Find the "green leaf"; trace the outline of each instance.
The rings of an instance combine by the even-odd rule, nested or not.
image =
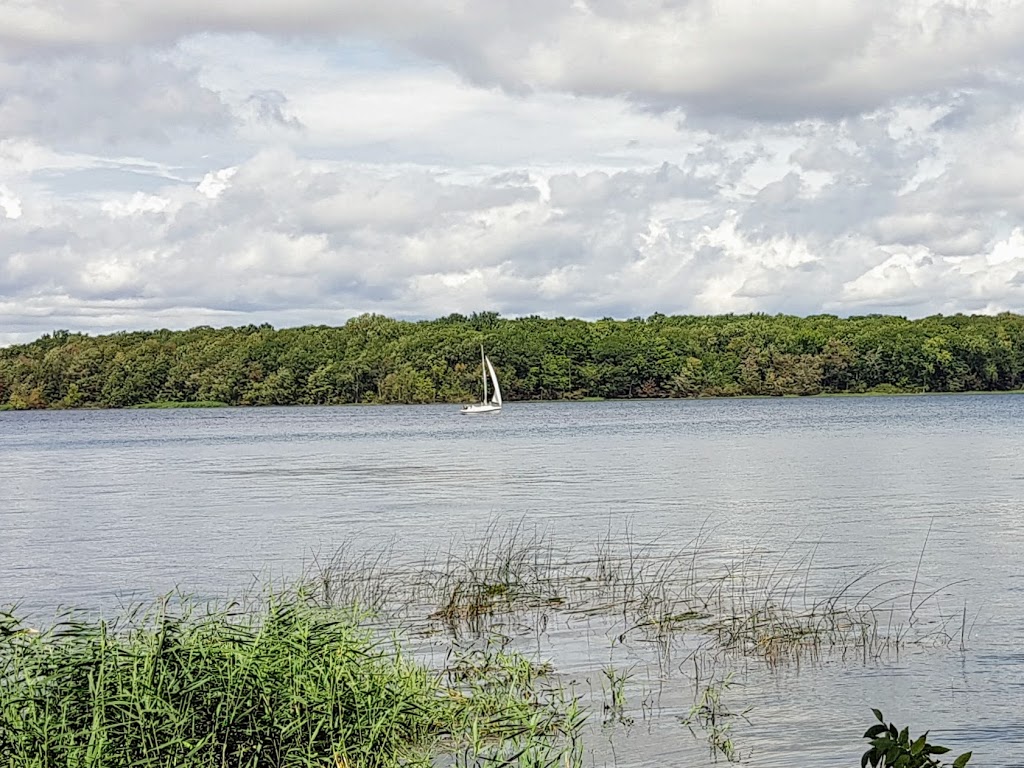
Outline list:
[[[898,739],[898,743],[905,745],[909,745],[909,726],[903,729],[900,733]]]
[[[942,746],[931,746],[931,745],[927,747],[926,751],[928,754],[937,755],[948,753],[950,750],[949,748]]]
[[[910,749],[911,755],[917,756],[921,754],[926,745],[927,732],[921,736],[911,745]]]
[[[868,729],[865,733],[863,737],[867,739],[872,739],[876,737],[880,734],[886,732],[886,726],[883,724],[876,724]]]
[[[953,768],[963,768],[967,765],[973,753],[969,751],[961,755],[955,760],[953,764]]]
[[[884,723],[883,713],[878,709],[872,708],[872,711],[879,722]]]

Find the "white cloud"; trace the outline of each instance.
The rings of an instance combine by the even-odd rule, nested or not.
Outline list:
[[[180,130],[211,132],[227,127],[232,115],[217,94],[199,85],[194,73],[180,68],[151,53],[133,48],[129,51],[95,56],[68,55],[17,60],[0,67],[0,135],[53,142],[59,145],[87,148],[121,146],[139,141],[167,143]]]
[[[225,172],[211,172],[198,187],[167,187],[160,196],[50,204],[17,222],[21,237],[0,233],[7,257],[0,260],[0,287],[18,303],[51,296],[57,306],[117,302],[118,316],[133,318],[131,325],[146,325],[172,307],[190,306],[217,313],[285,313],[302,306],[310,317],[337,319],[339,314],[376,310],[404,316],[423,316],[486,306],[507,313],[573,313],[592,317],[653,312],[822,311],[925,307],[930,299],[977,308],[980,294],[1007,306],[1024,298],[1015,276],[1024,271],[1024,237],[1019,229],[965,259],[948,258],[921,244],[903,248],[882,243],[883,238],[937,228],[926,218],[879,218],[871,232],[855,232],[837,242],[808,233],[764,235],[743,227],[743,211],[723,209],[718,192],[702,175],[671,165],[613,173],[498,176],[463,183],[421,171],[304,161],[287,152],[272,150]],[[763,194],[746,200],[748,210],[765,203]],[[219,194],[209,195],[210,179],[222,178]],[[40,225],[49,237],[37,239]]]
[[[136,191],[130,198],[122,200],[116,199],[108,199],[101,204],[100,209],[113,218],[121,218],[133,216],[140,213],[157,213],[167,210],[171,203],[169,199],[154,195],[147,195]]]
[[[1024,195],[1017,181],[1024,171],[1024,65],[1017,42],[1024,30],[1024,0],[830,0],[516,0],[253,1],[140,3],[123,0],[0,0],[0,343],[56,327],[104,329],[204,322],[333,322],[365,310],[413,317],[482,309],[589,316],[738,311],[926,312],[1024,310]]]
[[[236,167],[218,169],[218,170],[206,173],[201,181],[196,188],[202,194],[212,199],[217,197],[227,189],[230,184],[230,181],[237,171]]]
[[[482,4],[455,0],[383,0],[339,3],[332,0],[231,0],[215,3],[186,0],[164,4],[109,0],[82,0],[70,5],[51,0],[7,2],[0,43],[23,53],[142,43],[169,43],[207,31],[332,39],[337,36],[376,40],[445,64],[473,82],[499,84],[514,90],[536,88],[600,96],[630,95],[641,102],[765,117],[787,117],[802,114],[848,114],[880,107],[890,99],[975,84],[1006,71],[1020,71],[1019,39],[1024,28],[1024,8],[1018,0],[914,0],[897,4],[873,0],[768,0],[753,5],[739,0],[495,0]]]
[[[21,200],[5,185],[0,185],[0,210],[7,219],[17,219],[21,217],[22,213]]]

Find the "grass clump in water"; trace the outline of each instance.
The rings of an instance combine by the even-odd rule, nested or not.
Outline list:
[[[562,575],[554,564],[552,550],[537,532],[526,531],[520,523],[503,530],[491,525],[482,541],[460,555],[450,552],[441,567],[427,567],[417,581],[429,584],[430,600],[438,606],[429,618],[439,621],[455,634],[464,627],[478,634],[482,632],[488,618],[522,609],[560,605],[564,599],[559,592]]]
[[[464,664],[440,676],[403,656],[393,644],[382,643],[350,616],[313,607],[298,595],[275,595],[257,610],[202,612],[188,602],[172,608],[166,600],[149,613],[129,615],[116,624],[67,620],[42,633],[27,629],[13,614],[0,614],[0,764],[14,768],[176,766],[187,768],[231,766],[334,766],[349,768],[427,765],[440,754],[470,766],[494,754],[517,755],[513,762],[573,752],[563,742],[580,726],[574,700],[540,685],[537,670],[515,654],[495,650],[484,669]]]
[[[813,552],[800,559],[756,549],[738,556],[714,548],[703,526],[694,540],[678,549],[661,540],[638,542],[629,530],[598,541],[591,556],[581,558],[579,545],[564,547],[515,522],[503,529],[492,523],[481,538],[416,571],[389,568],[373,557],[368,579],[340,568],[351,591],[366,583],[410,621],[422,620],[456,638],[465,635],[478,637],[499,628],[520,633],[531,626],[543,634],[550,620],[594,619],[613,623],[606,627],[615,644],[654,642],[666,660],[674,645],[746,658],[757,658],[772,666],[787,662],[817,661],[826,656],[873,658],[899,652],[909,644],[946,646],[953,640],[959,615],[945,613],[933,598],[954,585],[946,585],[923,593],[916,578],[880,578],[882,566],[852,572],[845,568],[837,581],[827,568],[813,569]],[[966,633],[966,611],[960,635]]]

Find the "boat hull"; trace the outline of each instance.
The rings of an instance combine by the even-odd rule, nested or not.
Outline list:
[[[476,404],[472,405],[468,405],[463,407],[460,413],[464,415],[491,413],[498,412],[502,409],[500,405],[492,404]]]

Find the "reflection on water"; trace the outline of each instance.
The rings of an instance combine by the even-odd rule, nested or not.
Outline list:
[[[876,565],[887,575],[913,578],[927,537],[918,575],[921,590],[959,583],[938,595],[948,613],[967,611],[971,631],[966,646],[920,650],[870,663],[828,658],[819,664],[742,669],[731,694],[754,707],[750,725],[736,725],[736,741],[751,765],[793,765],[789,750],[802,744],[801,766],[855,764],[870,705],[952,747],[974,748],[979,766],[1024,766],[1024,612],[1021,429],[1024,425],[1024,398],[1006,396],[548,404],[511,404],[499,415],[468,419],[449,407],[310,408],[238,410],[0,413],[0,604],[20,602],[23,611],[49,615],[61,603],[110,612],[124,601],[180,587],[204,596],[228,596],[248,584],[253,574],[295,575],[314,548],[344,545],[368,551],[390,544],[406,558],[447,550],[453,538],[479,536],[493,520],[527,521],[567,548],[586,547],[629,522],[635,537],[682,549],[705,527],[708,557],[726,564],[757,549],[786,564],[813,557],[815,578],[835,584]],[[600,732],[608,742],[592,758],[598,764],[654,765],[670,759],[701,766],[708,758],[677,719],[692,695],[692,674],[681,668],[653,677],[642,646],[614,659],[601,622],[553,617],[542,638],[529,640],[562,670],[596,686],[603,664],[634,665],[630,691],[634,726]],[[659,705],[662,716],[643,716]]]

